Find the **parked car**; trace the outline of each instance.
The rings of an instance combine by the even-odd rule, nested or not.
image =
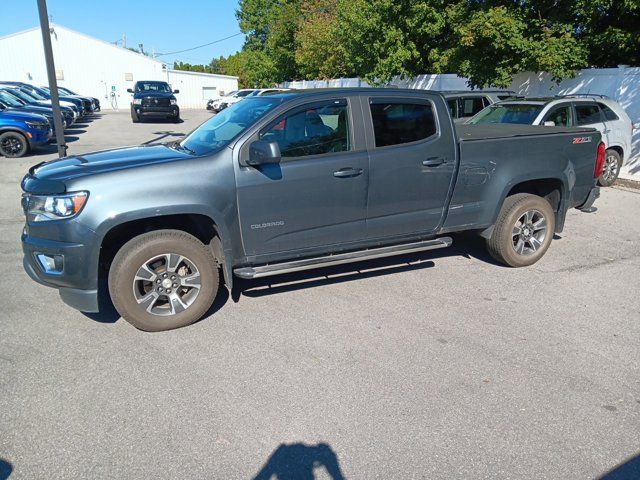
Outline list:
[[[97,312],[99,278],[107,274],[110,296],[119,314],[139,329],[157,331],[192,324],[209,310],[221,282],[220,268],[227,287],[232,289],[234,277],[253,278],[451,246],[451,232],[472,231],[487,239],[488,250],[500,263],[517,268],[537,263],[549,247],[555,232],[562,232],[568,208],[589,210],[600,192],[595,179],[600,175],[605,153],[596,129],[512,125],[454,126],[444,96],[434,91],[359,88],[288,92],[245,99],[205,122],[182,140],[170,144],[116,149],[61,159],[32,167],[22,181],[26,225],[22,238],[25,270],[35,281],[58,288],[63,301],[82,311]]]
[[[0,82],[6,84],[11,84],[17,86],[22,90],[42,101],[43,100],[51,101],[51,96],[49,92],[33,85],[22,82]],[[83,116],[92,112],[92,104],[89,99],[84,99],[72,96],[59,96],[59,100],[72,103],[78,107],[80,116]]]
[[[4,111],[0,113],[0,155],[10,158],[15,158],[23,156],[36,147],[46,144],[52,138],[52,130],[47,118],[42,115],[31,113],[15,111]]]
[[[167,82],[157,81],[137,81],[133,89],[126,90],[133,95],[131,106],[131,116],[133,123],[137,123],[141,120],[147,117],[172,119],[175,122],[180,121],[180,113],[176,98],[173,94],[178,94],[180,90],[173,90]]]
[[[96,99],[92,97],[88,97],[72,93],[62,87],[58,87],[58,93],[59,97],[73,97],[82,100],[86,111],[90,113],[97,112],[96,107],[99,111],[99,103]],[[48,86],[39,87],[50,95],[50,90]]]
[[[17,97],[21,100],[30,105],[37,105],[51,107],[52,103],[51,100],[45,99],[28,92],[19,86],[13,85],[7,85],[0,82],[0,86],[3,90],[8,91],[13,95]],[[60,107],[63,112],[66,108],[71,111],[75,120],[81,117],[83,111],[82,107],[70,102],[64,101],[60,101]]]
[[[508,90],[475,90],[473,91],[441,91],[445,97],[453,119],[455,123],[461,123],[470,118],[486,107],[499,101],[511,98],[517,97],[516,92]]]
[[[249,96],[254,93],[258,91],[258,89],[244,89],[240,90],[234,91],[228,94],[217,99],[211,100],[211,109],[208,104],[207,108],[217,113],[221,111],[229,106],[234,104]]]
[[[99,112],[101,109],[100,100],[94,97],[89,97],[92,101],[94,108],[94,112]],[[80,96],[80,95],[76,93],[65,87],[60,87],[59,85],[58,90],[67,95]]]
[[[18,111],[28,113],[33,113],[42,115],[46,117],[55,133],[53,111],[51,107],[45,106],[30,106],[20,100],[9,92],[0,88],[0,112]],[[63,128],[67,128],[67,122],[69,118],[62,112],[61,117]],[[70,121],[73,122],[73,116],[71,116]]]
[[[603,172],[598,181],[601,186],[611,186],[618,177],[620,170],[631,154],[632,138],[634,126],[630,118],[618,103],[604,96],[598,95],[571,95],[569,96],[533,98],[501,102],[487,108],[468,121],[469,124],[510,123],[568,127],[577,126],[597,128],[601,133],[603,141],[606,146],[606,157]]]

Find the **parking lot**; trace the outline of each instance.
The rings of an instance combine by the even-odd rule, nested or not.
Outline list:
[[[640,474],[640,191],[618,187],[603,190],[596,213],[569,212],[565,228],[539,263],[523,270],[496,266],[477,239],[466,236],[454,237],[454,248],[242,283],[230,294],[219,296],[214,314],[187,328],[156,334],[142,333],[112,313],[85,315],[63,305],[55,291],[32,282],[23,271],[20,238],[22,223],[19,182],[30,165],[55,158],[52,147],[47,152],[20,159],[1,159],[0,228],[3,303],[0,324],[0,471],[12,471],[11,478],[186,478],[237,479],[270,478],[270,473],[295,472],[290,478],[304,478],[312,470],[318,478],[505,478],[637,478]],[[210,116],[206,111],[182,111],[183,123],[131,123],[128,112],[98,114],[68,131],[69,154],[179,138]]]

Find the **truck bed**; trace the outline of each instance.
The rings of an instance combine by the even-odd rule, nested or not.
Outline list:
[[[464,142],[482,140],[488,140],[528,136],[553,135],[587,133],[592,133],[597,130],[592,128],[574,127],[560,127],[514,124],[495,124],[467,125],[464,124],[455,126],[459,142]]]

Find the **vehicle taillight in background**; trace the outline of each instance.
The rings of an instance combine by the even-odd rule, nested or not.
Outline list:
[[[602,175],[603,171],[605,158],[606,148],[604,143],[600,142],[598,146],[594,174],[594,178],[598,178]]]

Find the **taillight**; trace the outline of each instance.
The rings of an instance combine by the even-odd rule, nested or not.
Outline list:
[[[598,178],[602,175],[604,167],[606,149],[605,145],[602,141],[598,146],[594,174],[594,178]]]

